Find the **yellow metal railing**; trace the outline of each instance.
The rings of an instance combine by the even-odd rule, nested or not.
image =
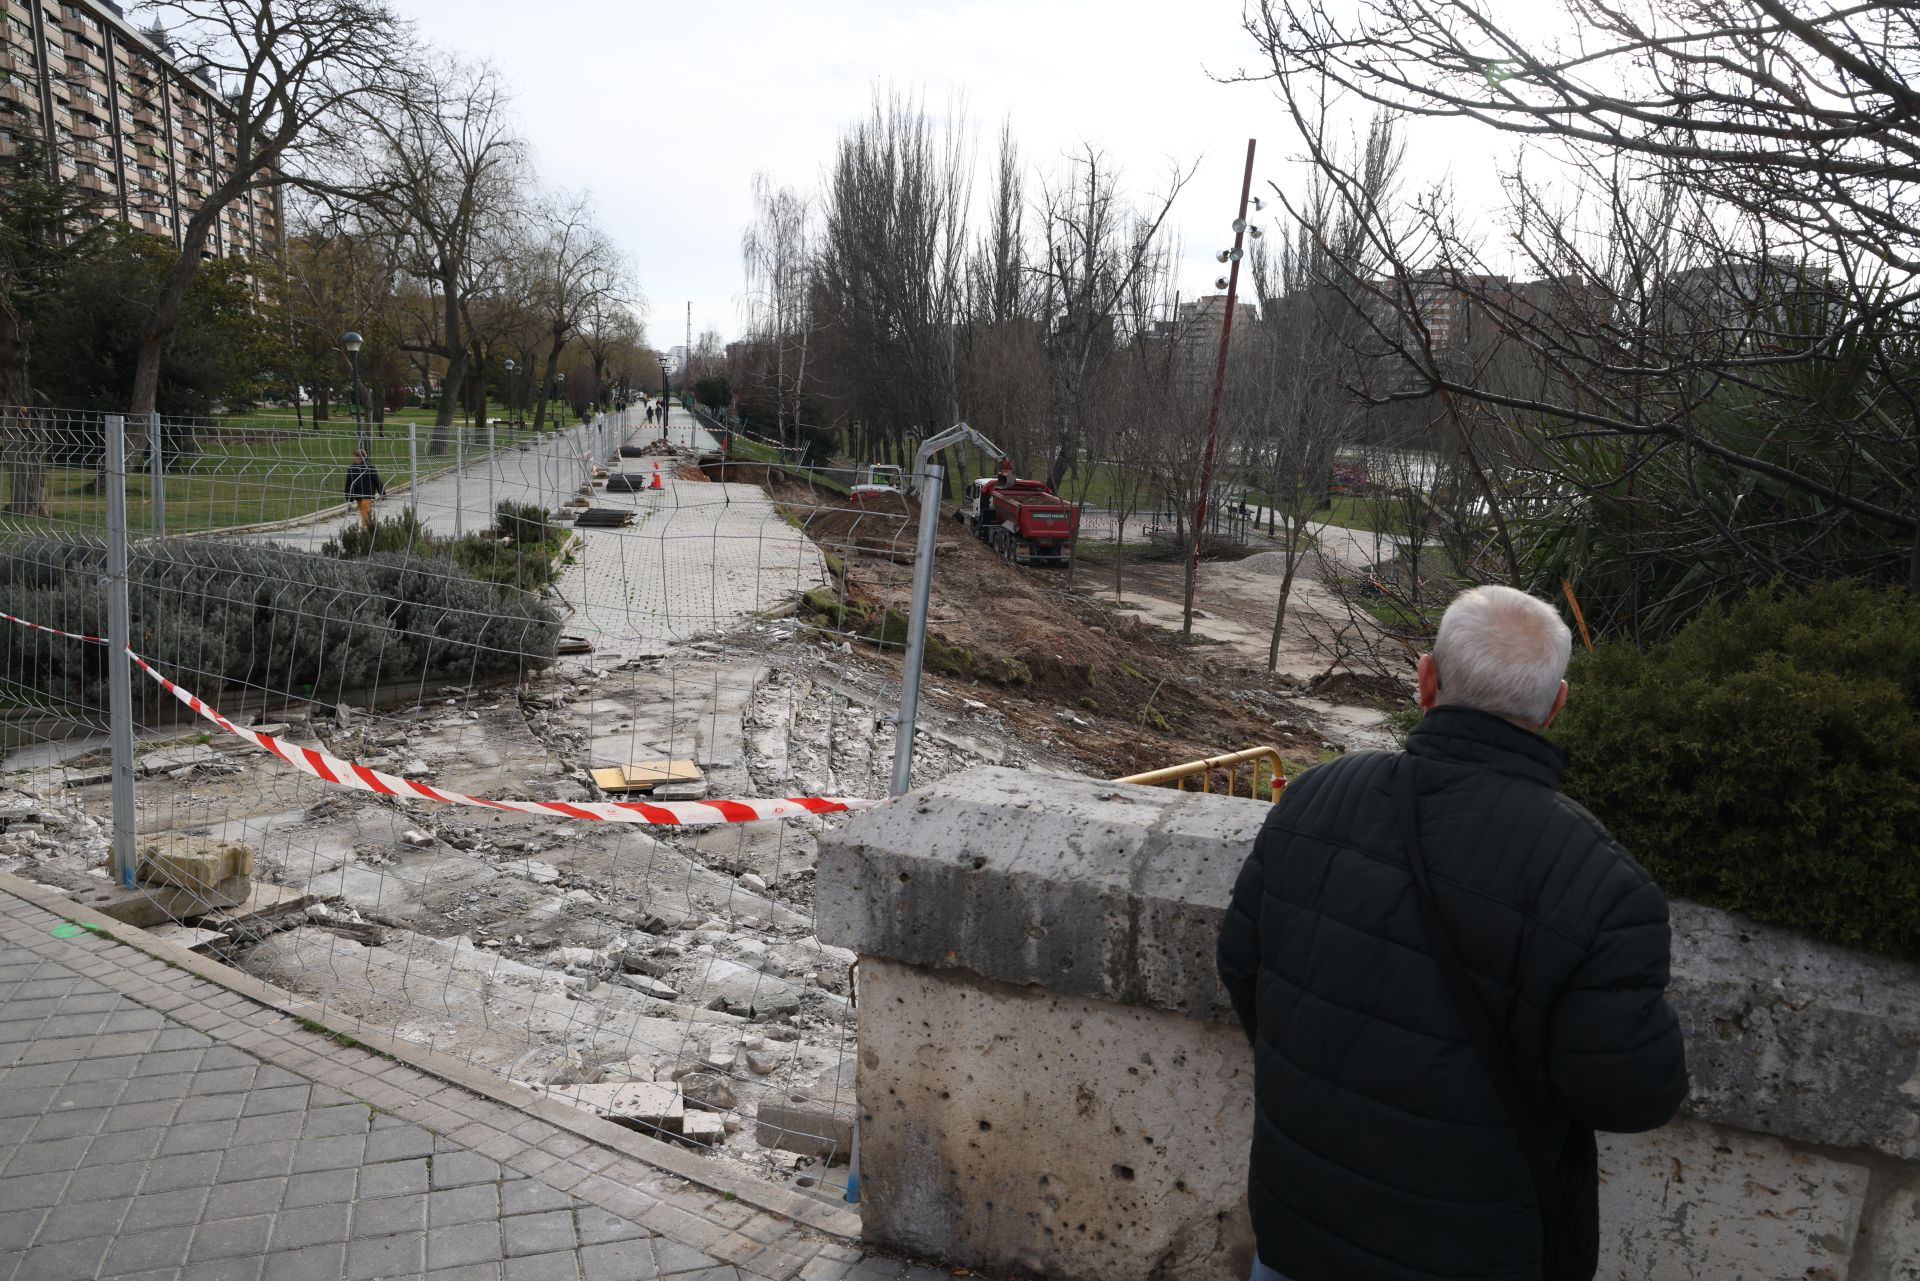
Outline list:
[[[1186,779],[1200,775],[1203,792],[1211,792],[1212,773],[1220,768],[1227,771],[1225,794],[1233,795],[1240,766],[1251,763],[1253,772],[1249,784],[1251,798],[1258,799],[1262,762],[1267,763],[1270,773],[1269,786],[1271,799],[1277,801],[1286,783],[1283,760],[1278,749],[1270,746],[1261,746],[1116,779],[1117,783],[1157,786],[1173,785],[1176,790],[1187,790]]]

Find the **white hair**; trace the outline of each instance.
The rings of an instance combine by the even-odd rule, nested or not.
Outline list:
[[[1441,621],[1432,654],[1440,682],[1439,704],[1474,708],[1537,727],[1551,714],[1572,651],[1569,628],[1549,604],[1517,590],[1502,586],[1482,586],[1463,593],[1450,604]]]

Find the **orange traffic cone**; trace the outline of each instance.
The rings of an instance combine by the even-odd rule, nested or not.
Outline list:
[[[652,478],[649,487],[652,490],[662,490],[663,486],[658,463],[656,461],[653,466]]]

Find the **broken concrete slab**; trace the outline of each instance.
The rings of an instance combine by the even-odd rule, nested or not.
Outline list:
[[[650,1082],[617,1082],[546,1087],[549,1095],[629,1127],[653,1132],[682,1133],[685,1114],[685,1100],[675,1088]]]
[[[236,906],[246,901],[253,888],[250,879],[239,877],[207,889],[136,885],[131,887],[104,885],[75,894],[74,898],[80,906],[140,928],[201,916],[217,909]]]
[[[142,755],[135,760],[136,772],[143,776],[151,776],[212,763],[218,759],[218,754],[213,747],[203,744],[194,744],[163,749]]]
[[[701,1111],[686,1112],[682,1120],[681,1136],[687,1141],[697,1146],[714,1147],[724,1142],[727,1134],[725,1118],[718,1113]]]
[[[812,1101],[790,1099],[785,1103],[763,1102],[759,1107],[756,1120],[756,1140],[761,1146],[821,1158],[835,1164],[847,1162],[852,1144],[852,1123],[850,1118],[839,1117],[828,1107]]]

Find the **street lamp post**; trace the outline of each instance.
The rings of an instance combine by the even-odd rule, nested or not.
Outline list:
[[[363,338],[358,332],[349,331],[341,336],[342,345],[349,355],[352,384],[352,397],[358,446],[361,450],[368,450],[370,445],[364,428],[361,407],[360,381],[358,371],[358,355],[363,344]]]
[[[559,397],[563,410],[570,412],[571,406],[565,394],[565,386],[566,376],[563,371],[555,375],[558,399]]]
[[[1194,604],[1201,554],[1209,512],[1210,494],[1216,455],[1217,427],[1229,354],[1229,346],[1245,237],[1248,230],[1246,219],[1256,147],[1255,140],[1249,139],[1237,216],[1231,225],[1235,235],[1231,249],[1219,252],[1218,261],[1231,263],[1228,277],[1217,283],[1226,289],[1225,306],[1209,413],[1192,542],[1185,578],[1182,639],[1191,641]],[[1256,240],[1261,234],[1257,226],[1252,232]]]

